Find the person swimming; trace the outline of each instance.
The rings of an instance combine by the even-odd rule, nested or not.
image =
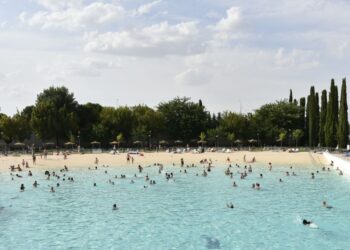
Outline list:
[[[302,221],[303,225],[308,226],[310,226],[312,222],[313,221],[308,221],[305,219],[303,219],[303,223]]]
[[[323,201],[323,207],[327,208],[328,209],[332,209],[333,207],[329,205],[328,205],[326,201]]]
[[[25,189],[24,184],[21,184],[20,189],[20,190],[22,193]]]
[[[113,204],[113,206],[112,210],[118,210],[117,204]]]
[[[34,181],[33,186],[35,188],[39,185],[35,179],[35,183]]]
[[[53,192],[51,193],[55,192],[54,187],[51,187],[50,192]]]
[[[231,202],[226,204],[227,206],[227,208],[229,208],[233,209],[234,207],[233,203]]]

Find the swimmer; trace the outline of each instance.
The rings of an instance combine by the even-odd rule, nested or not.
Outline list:
[[[310,226],[312,222],[313,221],[307,221],[305,218],[303,221],[303,225],[308,226]]]
[[[230,203],[225,204],[227,205],[227,208],[229,208],[233,209],[234,207],[233,203],[232,202]]]
[[[39,185],[35,179],[35,183],[34,181],[33,186],[35,188]]]
[[[117,204],[113,204],[113,206],[112,210],[118,210]]]
[[[50,193],[51,191],[52,193],[55,192],[54,187],[51,187]]]
[[[332,209],[333,207],[329,205],[328,205],[326,201],[323,201],[323,207],[327,208],[328,209]]]
[[[24,184],[21,184],[20,189],[22,192],[25,190]]]
[[[93,186],[96,187],[96,183],[94,183]]]

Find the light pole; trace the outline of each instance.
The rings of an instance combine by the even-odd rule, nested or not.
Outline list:
[[[214,136],[216,137],[216,150],[218,150],[218,135]]]
[[[257,144],[259,148],[259,140],[260,142],[259,137],[259,131],[257,134]]]

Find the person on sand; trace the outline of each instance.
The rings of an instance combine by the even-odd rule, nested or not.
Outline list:
[[[95,161],[95,165],[98,165],[99,161],[99,160],[96,156]]]

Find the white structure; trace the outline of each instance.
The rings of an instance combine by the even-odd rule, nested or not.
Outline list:
[[[333,168],[335,169],[339,168],[344,174],[350,175],[350,161],[348,161],[337,156],[329,153],[330,152],[324,152],[323,154],[325,158],[329,163],[330,164],[333,160]]]

